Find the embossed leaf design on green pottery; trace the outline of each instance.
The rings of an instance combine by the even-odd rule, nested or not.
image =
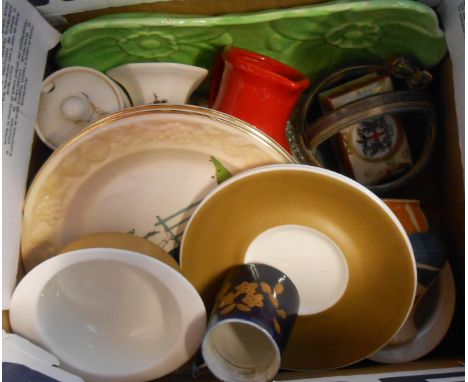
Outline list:
[[[233,45],[272,57],[301,71],[314,79],[319,75],[344,65],[360,62],[375,62],[402,55],[411,55],[427,67],[437,65],[446,53],[444,33],[439,29],[437,15],[427,6],[411,0],[375,0],[371,1],[332,2],[305,7],[218,16],[196,16],[141,13],[131,13],[103,16],[71,27],[62,35],[62,45],[57,56],[58,63],[62,66],[82,65],[105,71],[122,64],[137,62],[175,62],[211,68],[217,51],[227,45]]]

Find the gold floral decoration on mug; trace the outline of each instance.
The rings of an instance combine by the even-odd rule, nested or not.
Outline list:
[[[263,295],[257,293],[258,283],[250,283],[245,281],[235,287],[235,292],[232,292],[225,294],[229,289],[229,285],[225,286],[222,291],[224,295],[220,300],[219,305],[219,309],[221,310],[221,314],[226,314],[230,312],[235,308],[241,311],[247,312],[252,310],[252,308],[257,307],[263,307]],[[236,302],[236,298],[242,295],[245,295],[240,302]]]
[[[233,291],[228,293],[230,287],[229,283],[225,284],[221,290],[218,308],[221,314],[227,314],[236,309],[240,311],[247,312],[251,311],[255,307],[264,307],[264,298],[263,294],[257,292],[259,285],[258,283],[250,283],[245,281],[235,287]],[[261,289],[268,297],[268,299],[275,309],[277,316],[283,319],[286,319],[287,314],[280,306],[277,296],[278,295],[284,292],[284,286],[279,283],[273,288],[265,282],[261,282],[260,285]],[[278,334],[281,332],[281,327],[277,319],[274,317],[273,322],[275,330]],[[242,300],[236,300],[238,297],[243,295]]]
[[[276,313],[280,318],[285,319],[287,315],[283,309],[280,309],[280,305],[278,300],[276,296],[284,292],[284,285],[279,283],[274,286],[273,290],[267,283],[263,282],[260,284],[261,288],[268,296],[270,301],[275,308]],[[276,318],[274,317],[273,322],[275,329],[278,334],[281,332],[281,328]]]

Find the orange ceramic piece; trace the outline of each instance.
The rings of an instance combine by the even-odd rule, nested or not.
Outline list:
[[[384,199],[385,204],[389,207],[396,216],[403,226],[408,235],[415,233],[423,233],[428,231],[429,227],[427,219],[425,215],[420,206],[420,201],[416,200],[404,199]]]

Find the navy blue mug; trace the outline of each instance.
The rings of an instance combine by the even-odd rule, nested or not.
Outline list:
[[[262,264],[253,264],[249,263],[233,267],[227,274],[217,295],[206,333],[202,343],[202,354],[206,364],[210,370],[217,378],[227,381],[271,381],[277,373],[281,363],[281,354],[287,342],[296,318],[299,307],[299,296],[296,288],[288,276],[276,268]]]

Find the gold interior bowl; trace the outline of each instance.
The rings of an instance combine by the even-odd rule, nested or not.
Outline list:
[[[306,165],[286,164],[266,166],[241,173],[224,182],[208,194],[192,215],[182,239],[181,264],[182,273],[192,282],[210,309],[225,272],[234,265],[246,262],[260,262],[279,267],[298,287],[301,304],[298,317],[283,355],[282,367],[287,369],[314,370],[332,369],[348,365],[366,358],[383,347],[405,322],[413,303],[416,287],[416,269],[412,249],[404,229],[390,210],[375,194],[353,180],[331,171]]]

